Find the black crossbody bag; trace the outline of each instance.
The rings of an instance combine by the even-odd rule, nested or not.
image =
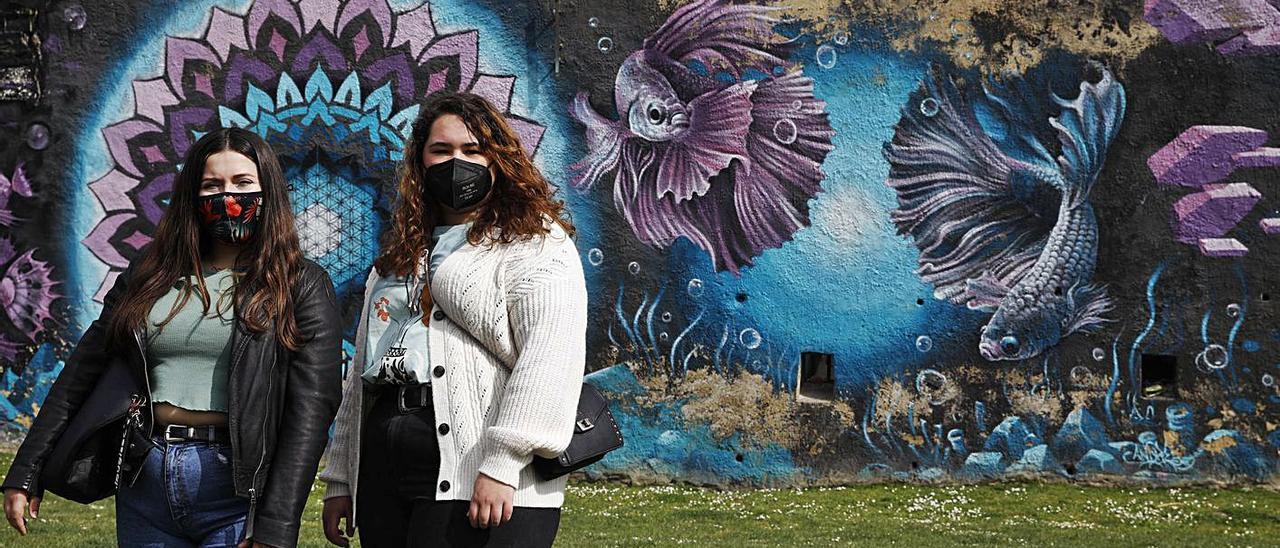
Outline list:
[[[595,387],[587,383],[583,383],[578,406],[573,436],[568,447],[556,458],[534,457],[533,464],[536,472],[545,480],[553,479],[590,465],[604,458],[607,453],[623,446],[624,441],[619,428],[609,408],[607,401]]]
[[[72,501],[88,504],[114,495],[122,483],[131,483],[136,477],[149,445],[147,433],[142,432],[142,411],[147,402],[147,394],[128,369],[127,359],[112,359],[106,369],[54,445],[40,472],[40,487]]]

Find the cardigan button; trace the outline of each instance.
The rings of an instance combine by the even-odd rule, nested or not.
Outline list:
[[[445,368],[442,366],[435,366],[433,369],[433,375],[438,378],[443,376],[445,372]]]
[[[450,488],[450,484],[447,480],[445,481],[441,481],[439,485],[439,488],[441,492],[448,492]]]
[[[433,320],[440,321],[444,320],[446,316],[444,312],[438,310],[434,312],[433,317],[432,315]]]
[[[440,435],[447,435],[449,431],[449,427],[448,424],[440,424],[438,428],[438,431]]]

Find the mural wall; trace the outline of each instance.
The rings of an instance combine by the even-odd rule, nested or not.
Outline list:
[[[886,479],[964,479],[1024,475],[1273,482],[1280,466],[1280,335],[1273,296],[1280,293],[1280,115],[1280,0],[1059,3],[756,1],[243,0],[58,2],[27,0],[0,3],[0,426],[19,440],[78,336],[100,311],[102,293],[153,235],[184,152],[209,127],[242,126],[263,135],[282,156],[303,246],[333,277],[353,331],[363,281],[393,200],[392,178],[420,100],[440,91],[471,90],[496,103],[570,206],[590,288],[589,379],[609,394],[628,444],[588,471],[594,477],[765,485]]]

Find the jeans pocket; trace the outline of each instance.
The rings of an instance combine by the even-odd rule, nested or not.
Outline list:
[[[216,444],[218,445],[213,445],[215,456],[215,460],[221,464],[230,467],[232,458],[232,449],[230,445]]]

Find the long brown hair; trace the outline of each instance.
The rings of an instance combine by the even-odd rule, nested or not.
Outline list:
[[[196,284],[184,283],[182,293],[162,325],[167,324],[187,303],[193,294],[198,295],[207,316],[211,304],[209,293],[203,281],[201,256],[212,245],[209,236],[201,229],[196,202],[206,160],[217,152],[232,151],[246,156],[257,166],[262,195],[262,219],[252,239],[242,247],[235,266],[238,272],[232,301],[236,317],[253,333],[261,333],[274,326],[278,342],[290,350],[297,350],[302,340],[293,312],[292,290],[301,273],[303,258],[287,193],[287,183],[277,159],[269,145],[253,132],[238,128],[212,130],[192,145],[173,187],[169,204],[157,227],[154,239],[133,266],[127,289],[109,325],[109,332],[117,342],[131,339],[135,330],[143,327],[154,304],[182,279],[194,279]]]
[[[430,235],[437,223],[437,203],[424,192],[425,170],[423,151],[434,122],[444,114],[457,115],[476,139],[482,153],[495,168],[496,175],[490,196],[479,207],[476,220],[468,232],[468,241],[474,245],[506,243],[548,234],[547,219],[553,219],[571,236],[576,232],[567,215],[564,202],[554,198],[555,190],[536,168],[522,146],[517,135],[501,114],[485,98],[469,93],[441,93],[430,98],[422,105],[414,124],[411,139],[407,144],[398,182],[398,202],[393,211],[390,228],[383,235],[381,252],[374,264],[380,275],[410,276],[414,274],[419,258],[428,248]],[[424,291],[423,302],[429,304],[429,292]]]

